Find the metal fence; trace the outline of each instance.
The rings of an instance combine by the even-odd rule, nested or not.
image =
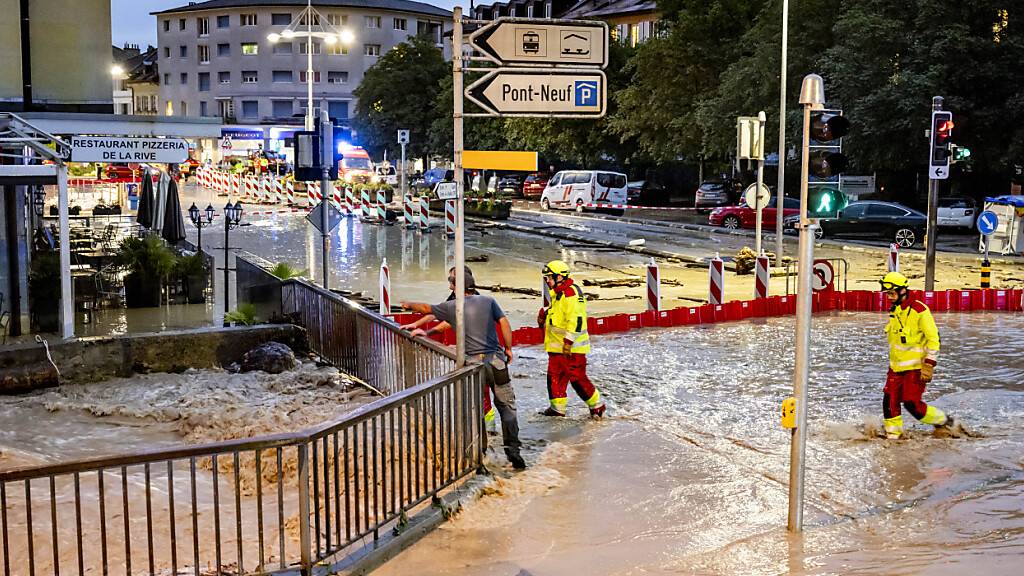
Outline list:
[[[355,543],[377,538],[382,528],[401,525],[407,512],[478,468],[482,455],[481,371],[477,365],[454,371],[452,355],[442,347],[406,338],[394,326],[339,297],[301,281],[287,281],[283,285],[285,305],[310,331],[311,348],[388,395],[337,420],[303,432],[178,448],[0,472],[0,534],[4,575],[69,574],[161,574],[318,573]]]

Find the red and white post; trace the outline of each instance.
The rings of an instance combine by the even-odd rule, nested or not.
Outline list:
[[[445,232],[448,237],[455,237],[456,219],[456,200],[445,200]]]
[[[716,252],[716,257],[710,261],[709,270],[709,303],[720,306],[723,302],[724,286],[724,262]]]
[[[407,193],[403,198],[403,213],[404,223],[406,228],[414,228],[417,226],[416,217],[414,211],[413,200],[413,196]]]
[[[430,232],[429,221],[429,199],[426,195],[419,198],[420,216],[420,230],[423,232]]]
[[[647,280],[646,284],[647,306],[648,311],[661,311],[660,292],[660,270],[655,260],[652,256],[647,265]]]
[[[755,280],[754,299],[767,298],[769,290],[770,268],[770,260],[762,251],[761,255],[756,258],[755,273]]]
[[[369,220],[371,217],[371,213],[370,198],[368,189],[364,188],[360,192],[361,210],[361,218],[364,220]]]
[[[899,246],[895,243],[891,243],[887,263],[887,272],[899,272]]]
[[[345,186],[345,204],[347,216],[354,216],[356,212],[355,203],[355,198],[353,190],[351,186]]]
[[[387,222],[386,213],[386,197],[385,192],[382,188],[377,190],[376,196],[377,218],[382,225]]]
[[[386,259],[384,257],[380,269],[380,274],[379,313],[382,315],[390,314],[391,306],[391,291],[390,274]]]

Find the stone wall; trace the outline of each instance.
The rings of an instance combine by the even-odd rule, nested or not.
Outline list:
[[[190,368],[224,367],[241,359],[245,352],[262,343],[270,341],[280,342],[299,352],[308,350],[305,329],[291,325],[259,325],[244,327],[216,328],[136,334],[112,337],[81,338],[66,342],[53,341],[50,345],[50,353],[60,373],[60,383],[85,383],[149,372],[180,372]],[[0,393],[7,394],[25,392],[58,384],[57,374],[47,358],[43,345],[33,343],[0,348]]]

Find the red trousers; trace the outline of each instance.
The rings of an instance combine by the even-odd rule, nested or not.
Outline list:
[[[587,401],[595,395],[596,389],[586,374],[587,358],[585,354],[572,354],[566,355],[554,353],[549,353],[547,376],[547,383],[549,399],[563,399],[567,397],[567,386],[571,383],[574,389],[583,400]]]
[[[901,415],[901,403],[918,420],[924,417],[928,407],[922,400],[922,396],[925,390],[925,384],[921,379],[921,370],[912,370],[901,372],[895,372],[890,369],[887,375],[886,383],[883,390],[883,414],[886,419]]]

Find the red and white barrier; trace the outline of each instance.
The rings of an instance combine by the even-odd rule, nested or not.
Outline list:
[[[378,189],[376,195],[377,218],[381,224],[387,222],[386,213],[386,197],[384,189]]]
[[[331,188],[331,193],[332,203],[339,212],[341,212],[343,207],[342,202],[342,193],[341,189],[337,187],[332,183]]]
[[[888,255],[887,268],[887,272],[899,272],[899,247],[896,243],[891,243]]]
[[[425,196],[421,196],[419,199],[420,213],[420,230],[423,232],[430,232],[429,221],[429,198]]]
[[[390,313],[391,291],[391,286],[389,269],[387,263],[386,258],[383,258],[380,270],[380,278],[379,311],[382,316]]]
[[[450,237],[454,237],[456,233],[456,200],[445,200],[445,234]]]
[[[407,193],[403,198],[403,217],[406,228],[416,228],[416,220],[413,205],[413,196]]]
[[[298,200],[295,193],[295,184],[294,180],[287,180],[285,184],[286,188],[286,192],[288,199],[288,203],[292,205],[298,205]]]
[[[346,186],[344,191],[345,197],[345,205],[348,216],[352,216],[356,213],[354,192],[351,186]]]
[[[709,303],[717,305],[722,304],[724,291],[724,262],[716,253],[716,257],[710,261],[709,270]]]
[[[647,265],[647,280],[646,284],[647,306],[647,310],[659,311],[661,309],[660,290],[660,270],[653,256]]]
[[[596,203],[588,203],[582,205],[587,208],[601,208],[624,209],[650,210],[669,211],[696,211],[701,209],[693,207],[675,207],[653,206],[644,206],[624,204]]]
[[[369,192],[367,188],[363,188],[360,193],[361,215],[362,220],[369,220],[371,217],[371,210]]]
[[[770,259],[763,253],[756,258],[755,271],[755,283],[754,298],[765,298],[768,296],[770,275]]]

